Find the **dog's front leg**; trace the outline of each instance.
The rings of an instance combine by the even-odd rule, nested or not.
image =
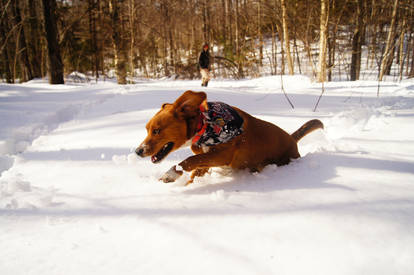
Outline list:
[[[183,171],[181,167],[178,167],[175,165],[169,169],[159,180],[163,181],[164,183],[173,182],[180,177],[183,173]]]
[[[210,168],[198,168],[194,170],[193,170],[191,174],[190,180],[187,183],[187,185],[192,183],[193,182],[195,177],[201,177],[210,170],[208,169]],[[191,147],[192,152],[197,155],[199,154],[203,154],[204,152],[202,147],[194,144]]]
[[[187,183],[192,183],[193,178],[199,174],[202,175],[211,167],[215,167],[226,166],[230,164],[233,158],[234,149],[230,147],[225,148],[225,147],[218,146],[216,147],[212,147],[209,152],[195,155],[189,157],[177,165],[175,165],[168,170],[160,179],[165,182],[172,182],[179,178],[182,175],[183,171],[190,172],[194,170],[196,171],[192,176],[191,180]],[[197,171],[201,172],[203,173],[198,173]]]
[[[209,168],[213,167],[217,167],[230,165],[233,157],[233,152],[228,150],[219,151],[217,150],[212,150],[207,153],[199,154],[189,157],[185,160],[180,163],[176,166],[181,168],[187,172],[193,171],[191,178],[186,184],[191,184],[196,176],[203,176],[207,172]],[[167,178],[173,178],[168,176],[167,176]]]
[[[208,147],[208,149],[204,151],[200,151],[196,152],[193,148],[191,148],[196,154],[187,158],[179,164],[185,171],[192,171],[196,169],[208,169],[212,167],[227,166],[232,162],[234,154],[237,148],[232,142],[228,142],[230,143],[226,143]]]
[[[173,182],[180,177],[183,173],[183,168],[179,165],[174,165],[159,179],[165,183]],[[187,183],[186,185],[187,185],[193,182],[194,178],[198,176],[203,176],[207,171],[208,173],[209,168],[198,168],[192,171],[191,178]]]

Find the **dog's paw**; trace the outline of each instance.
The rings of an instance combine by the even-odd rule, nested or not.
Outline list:
[[[180,177],[183,173],[183,171],[181,170],[177,170],[177,165],[176,167],[175,165],[169,169],[159,180],[164,182],[165,183],[173,182]],[[181,168],[179,165],[178,167]]]

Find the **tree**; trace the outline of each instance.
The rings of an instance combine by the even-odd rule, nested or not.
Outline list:
[[[114,58],[118,84],[127,84],[126,76],[127,72],[126,67],[127,69],[127,57],[126,40],[124,36],[123,27],[123,22],[121,19],[120,11],[120,6],[123,1],[112,0],[109,2],[110,8],[110,13],[112,28],[112,37],[114,48],[114,54],[115,58]]]
[[[326,78],[326,67],[327,39],[327,35],[328,13],[328,6],[329,4],[327,0],[321,0],[320,26],[319,48],[319,53],[318,72],[317,81],[320,82],[324,82]]]
[[[10,31],[8,25],[8,21],[6,16],[7,4],[5,0],[1,0],[0,3],[2,14],[0,17],[0,46],[1,58],[0,62],[2,66],[1,71],[1,78],[5,77],[6,83],[14,83],[14,79],[11,68],[11,55],[9,50],[10,46],[9,38],[8,34]]]
[[[28,23],[27,24],[28,31],[26,35],[27,41],[27,45],[32,72],[34,78],[38,78],[42,77],[42,62],[41,58],[42,54],[42,49],[41,43],[43,43],[43,40],[38,38],[42,36],[40,26],[41,25],[37,16],[38,12],[37,11],[37,1],[33,0],[29,0],[28,3],[29,16],[27,20],[24,21]]]
[[[93,70],[95,73],[96,81],[99,77],[99,52],[97,44],[97,34],[96,25],[95,6],[98,4],[94,2],[96,1],[94,0],[88,0],[88,12],[90,39],[90,47],[93,53]]]
[[[33,75],[31,66],[29,61],[24,28],[22,19],[18,0],[15,0],[12,7],[15,25],[18,26],[17,37],[17,45],[18,50],[17,55],[19,56],[21,68],[22,74],[21,72],[23,82],[33,79]]]
[[[399,0],[394,0],[394,2],[392,12],[392,17],[390,27],[390,29],[388,33],[387,41],[385,51],[382,59],[380,68],[379,81],[382,81],[384,76],[386,73],[387,68],[390,64],[390,59],[392,62],[394,52],[395,44],[396,23],[397,13],[398,6]]]
[[[359,79],[360,70],[361,66],[361,50],[363,33],[364,23],[364,16],[365,18],[363,0],[357,0],[357,7],[356,18],[357,22],[355,26],[352,42],[352,56],[350,72],[350,78],[352,82]]]
[[[281,1],[282,13],[282,18],[283,34],[285,45],[285,50],[288,63],[289,74],[292,75],[294,74],[294,71],[292,58],[290,49],[290,45],[289,32],[287,24],[287,16],[286,5],[285,0],[279,0]]]
[[[414,32],[414,6],[411,10],[410,15],[411,24],[410,29],[411,35],[411,60],[410,71],[408,75],[408,77],[414,77],[414,36],[413,38]],[[408,57],[407,64],[407,69],[408,71],[408,67],[409,59]],[[409,51],[409,55],[410,57],[410,53]]]
[[[220,57],[213,60],[213,74],[220,77],[256,77],[264,73],[294,73],[295,60],[300,73],[305,73],[319,81],[332,79],[334,75],[340,78],[345,70],[352,80],[358,79],[361,71],[361,52],[364,42],[368,47],[367,69],[372,71],[376,66],[383,71],[382,75],[387,74],[392,65],[399,64],[400,78],[410,73],[414,76],[414,6],[411,0],[322,0],[179,0],[175,1],[161,0],[75,0],[71,1],[41,0],[0,0],[0,74],[3,81],[30,79],[30,69],[33,77],[42,77],[46,71],[55,73],[59,71],[51,67],[61,63],[67,72],[77,71],[96,78],[113,69],[120,83],[127,83],[127,75],[134,76],[139,72],[143,77],[162,77],[174,74],[178,77],[191,78],[198,75],[197,58],[203,43],[208,41],[214,49],[213,56]],[[55,16],[54,33],[46,36],[57,36],[56,42],[39,39],[43,33],[43,25],[50,30],[49,21],[44,24],[37,14],[43,14],[41,2],[53,3],[54,11],[47,9],[50,14]],[[60,48],[61,62],[47,62],[49,51],[55,54],[56,48]],[[397,8],[393,9],[394,3],[398,3]]]
[[[60,50],[58,35],[58,31],[56,21],[56,0],[42,0],[43,6],[44,23],[47,43],[49,66],[49,72],[50,78],[49,80],[50,84],[64,84],[64,79],[63,75],[64,69],[62,60]]]

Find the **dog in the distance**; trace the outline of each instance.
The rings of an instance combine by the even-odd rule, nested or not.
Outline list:
[[[248,169],[252,172],[260,172],[266,165],[275,164],[279,166],[288,164],[292,160],[300,157],[296,143],[304,136],[317,129],[323,129],[322,121],[315,119],[307,122],[291,135],[274,124],[258,119],[239,109],[220,102],[207,102],[206,92],[185,91],[174,103],[164,103],[161,108],[146,125],[147,137],[136,150],[136,154],[142,157],[151,156],[152,163],[159,163],[170,153],[178,149],[184,145],[191,144],[191,148],[194,154],[168,170],[160,179],[165,182],[172,182],[179,178],[184,171],[191,172],[191,178],[187,184],[193,182],[194,178],[203,176],[212,167],[221,167],[226,166],[235,169]]]

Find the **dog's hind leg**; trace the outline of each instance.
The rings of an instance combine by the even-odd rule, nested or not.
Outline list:
[[[274,162],[277,166],[281,166],[286,165],[290,163],[292,159],[295,159],[300,158],[300,155],[297,148],[296,143],[294,147],[293,145],[290,150],[287,152],[280,158],[276,161]]]
[[[192,172],[190,180],[188,181],[186,185],[193,183],[195,177],[201,177],[209,171],[209,168],[198,168],[196,169]]]

